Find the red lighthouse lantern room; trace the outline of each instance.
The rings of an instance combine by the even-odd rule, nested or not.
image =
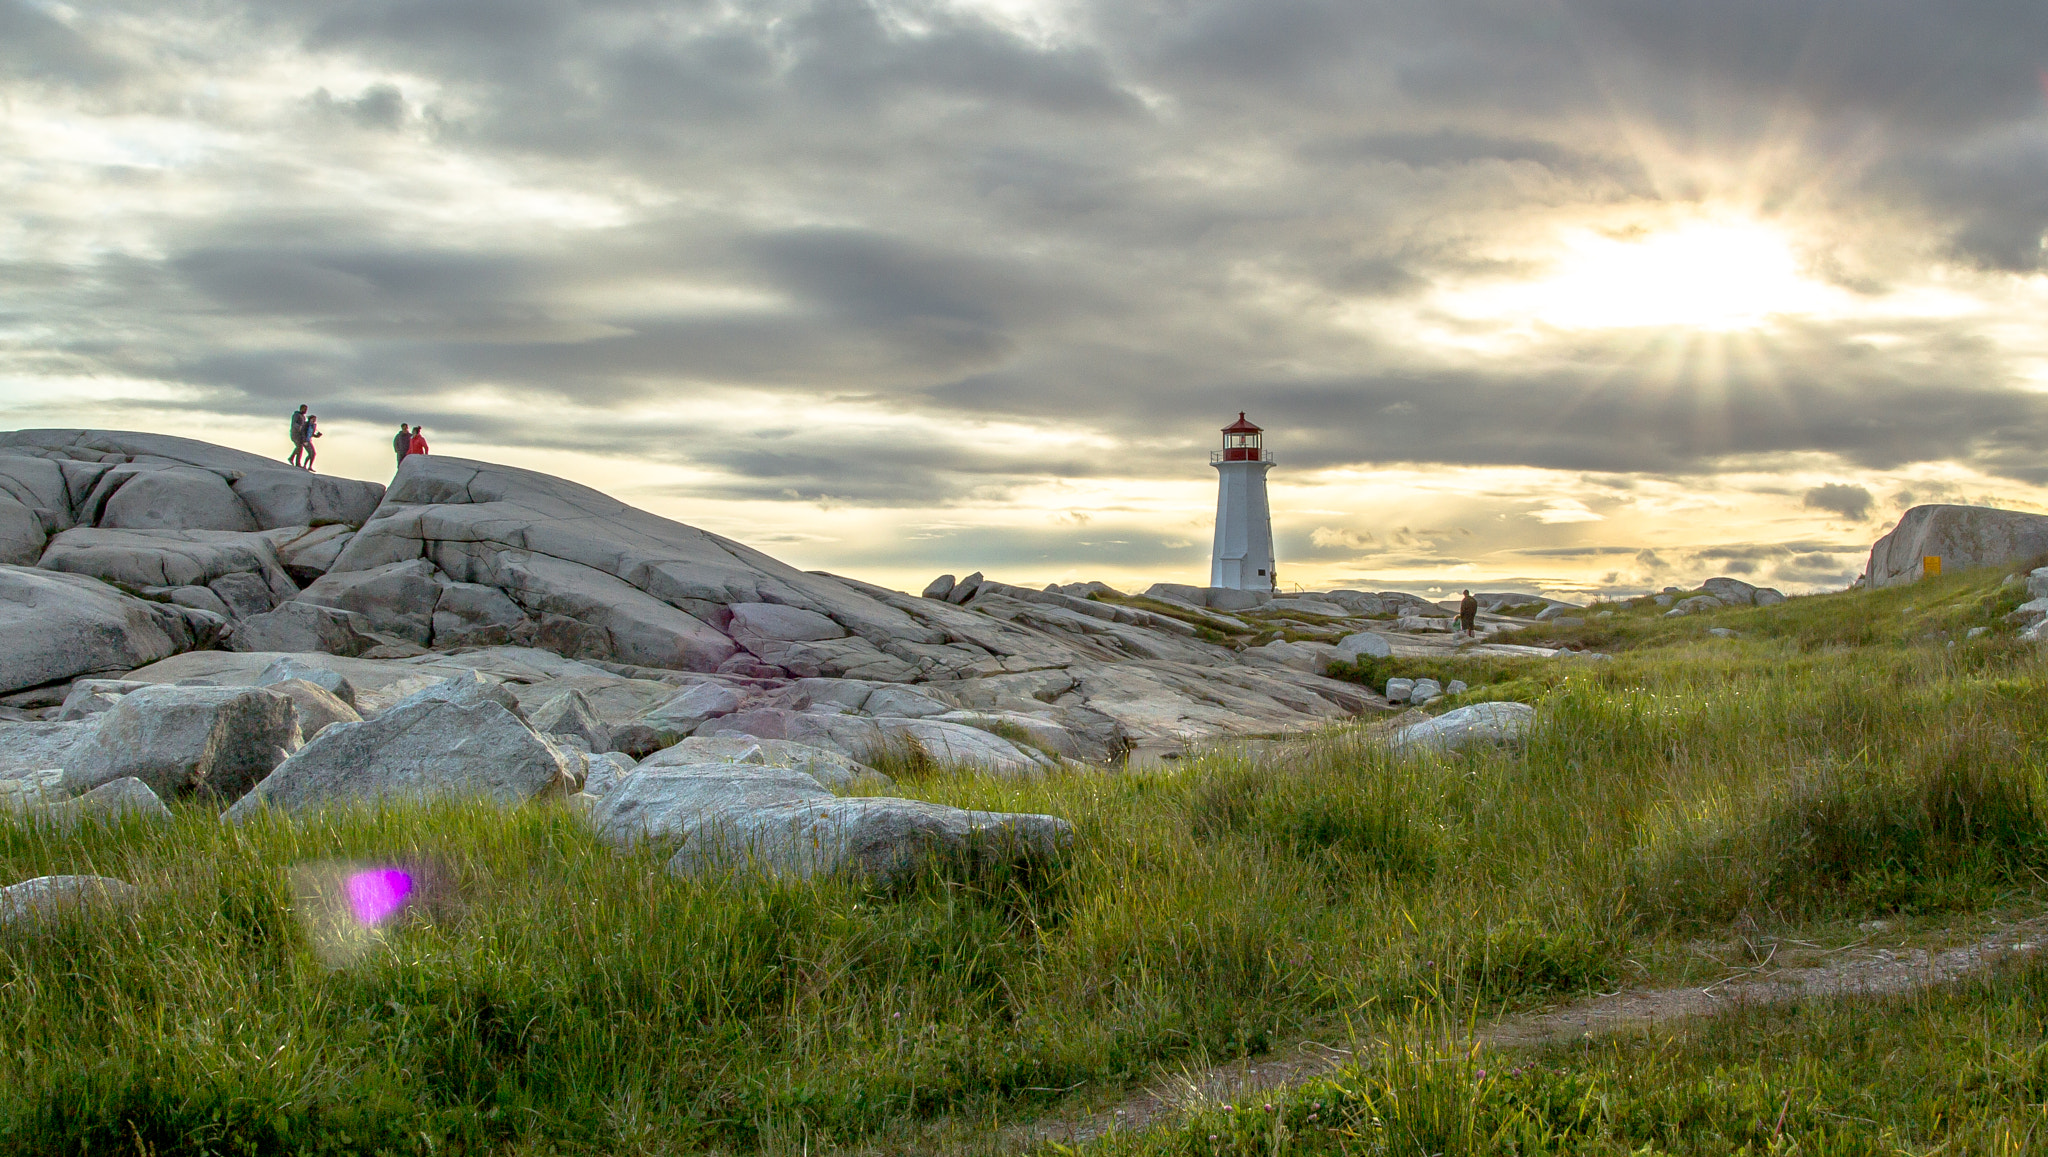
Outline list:
[[[1223,442],[1221,460],[1227,462],[1256,462],[1262,460],[1261,441],[1262,429],[1246,419],[1244,412],[1240,412],[1238,420],[1222,430]]]

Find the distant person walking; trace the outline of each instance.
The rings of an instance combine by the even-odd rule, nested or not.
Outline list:
[[[291,415],[290,434],[293,450],[289,460],[290,464],[297,466],[303,465],[308,448],[308,441],[306,435],[306,428],[308,405],[303,404]]]
[[[414,426],[409,443],[408,455],[424,455],[429,453],[428,442],[424,439],[422,426]]]
[[[1478,602],[1469,590],[1463,590],[1458,612],[1463,632],[1468,636],[1475,634],[1475,625],[1476,615],[1479,608]]]
[[[393,440],[393,445],[398,465],[402,465],[405,458],[410,454],[413,435],[407,425],[402,423]]]
[[[312,472],[317,451],[312,441],[321,436],[317,424],[318,420],[316,415],[307,414],[304,421],[303,434],[303,468]]]

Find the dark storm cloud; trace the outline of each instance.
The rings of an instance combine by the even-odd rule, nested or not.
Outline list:
[[[1863,487],[1838,483],[1830,483],[1808,490],[1803,497],[1802,504],[1806,508],[1823,510],[1853,521],[1860,521],[1868,516],[1874,502],[1872,494]]]
[[[364,128],[389,130],[398,128],[405,120],[407,107],[402,91],[393,84],[376,84],[370,86],[355,98],[337,98],[323,88],[316,91],[311,102],[316,111],[324,115],[337,117]]]
[[[594,12],[567,0],[401,1],[307,10],[301,18],[308,47],[399,62],[473,85],[485,99],[451,130],[508,145],[588,156],[616,149],[635,154],[755,121],[782,120],[781,132],[805,136],[829,124],[859,126],[844,143],[853,151],[892,134],[887,115],[903,103],[962,102],[981,108],[1019,108],[1060,117],[1126,116],[1138,107],[1094,47],[1033,45],[982,20],[938,4],[877,5],[855,0],[788,0],[734,8],[705,3],[614,3]]]
[[[1769,146],[1796,158],[1764,185],[1989,269],[2037,269],[2048,215],[2048,135],[2039,70],[2048,62],[2048,7],[2008,0],[1730,0],[1712,3],[1629,0],[1204,0],[1083,6],[1071,24],[1040,38],[940,3],[778,0],[756,5],[548,0],[302,0],[220,10],[227,35],[162,51],[89,16],[66,24],[16,0],[0,0],[0,76],[64,81],[230,131],[237,120],[196,95],[254,58],[294,52],[358,78],[341,85],[314,67],[288,104],[303,155],[211,162],[233,208],[164,213],[147,245],[62,266],[12,310],[20,331],[62,334],[11,356],[188,385],[197,408],[255,415],[315,395],[338,417],[413,419],[504,441],[678,457],[724,474],[705,492],[907,504],[997,494],[1044,474],[1183,476],[1238,409],[1266,424],[1289,469],[1397,461],[1695,474],[1817,452],[1869,470],[1949,459],[2037,483],[2048,408],[1990,348],[1941,327],[1892,326],[1884,355],[1859,342],[1858,326],[1786,328],[1729,374],[1720,337],[1554,338],[1513,361],[1436,360],[1331,322],[1343,302],[1404,303],[1462,278],[1506,272],[1488,252],[1527,209],[1694,195],[1636,147],[1645,136],[1742,165]],[[877,446],[827,438],[698,446],[681,427],[619,431],[606,414],[627,405],[719,391],[772,400],[800,421],[809,400],[859,398],[894,414],[1067,423],[1123,447],[1110,455],[1034,458],[988,449]],[[321,162],[371,181],[414,165],[423,154],[627,206],[619,225],[465,230],[470,205],[418,191],[420,223],[309,178]],[[475,413],[439,400],[483,385],[512,400],[505,412]]]
[[[1568,5],[1593,31],[1615,37],[1607,42],[1641,51],[1643,65],[1670,77],[1709,79],[1732,89],[1801,102],[1805,110],[1827,118],[1857,111],[1921,131],[1949,133],[2032,112],[2040,98],[2039,73],[2048,55],[2048,9],[2030,0],[1959,0],[1933,5],[1914,0],[1718,0],[1710,4],[1650,4],[1635,0],[1574,0]]]

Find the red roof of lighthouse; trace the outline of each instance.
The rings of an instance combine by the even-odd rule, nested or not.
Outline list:
[[[1239,433],[1261,433],[1261,428],[1247,420],[1244,412],[1240,412],[1238,420],[1231,425],[1223,428],[1222,433],[1228,434]]]

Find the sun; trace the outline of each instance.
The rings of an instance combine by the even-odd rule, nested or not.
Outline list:
[[[1465,290],[1449,304],[1457,313],[1523,321],[1561,330],[1672,328],[1722,332],[1760,328],[1785,317],[1826,313],[1839,304],[1842,293],[1809,275],[1788,232],[1769,222],[1743,217],[1704,217],[1656,227],[1607,230],[1578,226],[1561,230],[1536,277]]]

